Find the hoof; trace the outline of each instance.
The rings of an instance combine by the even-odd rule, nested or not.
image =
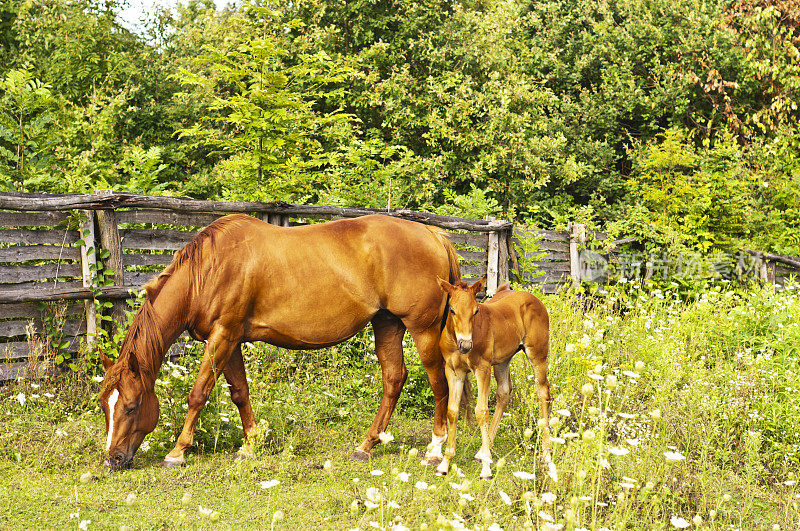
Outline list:
[[[355,449],[350,457],[350,461],[367,461],[371,458],[370,454],[360,449]]]
[[[435,467],[439,465],[442,461],[442,458],[433,456],[434,457],[426,457],[419,463],[423,466]]]
[[[475,455],[472,460],[477,463],[481,463],[484,461],[481,459],[476,455]]]
[[[435,471],[435,475],[438,476],[443,477],[447,475],[447,471],[442,471],[438,469]]]
[[[161,465],[161,468],[176,469],[181,468],[186,465],[185,460],[182,459],[172,458],[167,455]]]
[[[491,480],[493,479],[493,475],[489,475],[487,476],[480,476],[480,479],[485,480]]]

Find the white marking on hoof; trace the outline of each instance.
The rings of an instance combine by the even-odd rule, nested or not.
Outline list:
[[[185,465],[185,459],[181,458],[176,458],[166,455],[162,463],[162,468],[179,468]]]
[[[428,446],[428,450],[425,455],[425,460],[432,461],[430,460],[438,459],[437,464],[439,463],[444,456],[442,452],[442,445],[446,442],[447,436],[438,437],[434,434],[432,437],[432,442]]]
[[[108,399],[109,423],[106,446],[106,452],[108,452],[110,448],[113,436],[114,424],[114,414],[115,406],[117,402],[119,397],[119,393],[118,389],[114,389],[114,390],[110,395]]]

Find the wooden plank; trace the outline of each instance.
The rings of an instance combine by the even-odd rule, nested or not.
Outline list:
[[[487,250],[489,246],[488,241],[488,234],[454,233],[447,233],[449,239],[454,245],[469,246]]]
[[[531,253],[526,255],[527,258],[535,258],[537,262],[544,261],[569,261],[571,255],[567,252],[539,252],[535,253]]]
[[[155,276],[159,274],[158,272],[130,271],[125,271],[125,286],[126,286],[138,289],[150,280]]]
[[[457,249],[457,253],[462,261],[475,261],[485,263],[489,254],[486,252],[469,251],[465,250]]]
[[[469,263],[465,264],[461,264],[461,271],[462,277],[478,278],[486,274],[487,266],[485,263],[479,264],[472,264]]]
[[[143,223],[164,224],[176,226],[197,227],[205,227],[220,217],[227,214],[223,212],[219,213],[204,213],[200,212],[188,213],[163,210],[141,209],[135,210],[123,210],[117,211],[119,224],[132,223]]]
[[[31,245],[40,244],[50,244],[63,245],[71,247],[79,238],[79,234],[77,230],[63,230],[11,229],[0,229],[0,243],[11,243]]]
[[[1,365],[8,360],[28,359],[31,354],[31,345],[26,341],[16,341],[12,342],[0,343],[0,365]]]
[[[479,232],[487,232],[512,228],[513,223],[502,221],[472,220],[401,209],[388,212],[383,209],[356,209],[318,205],[293,205],[282,202],[273,202],[269,203],[205,201],[179,197],[147,196],[129,193],[116,193],[108,191],[102,195],[98,193],[91,195],[55,195],[0,192],[0,209],[14,210],[52,211],[82,209],[112,209],[137,207],[185,212],[231,212],[280,214],[293,217],[314,217],[339,216],[349,218],[372,214],[384,215],[418,222],[453,230],[467,230]]]
[[[43,301],[59,301],[92,299],[95,295],[95,291],[84,287],[79,283],[59,283],[55,289],[51,283],[31,283],[27,285],[12,285],[0,286],[0,304],[6,304]],[[97,289],[97,298],[101,300],[109,300],[133,298],[135,294],[126,287],[109,286]]]
[[[571,263],[566,261],[557,261],[555,262],[537,262],[533,263],[534,270],[544,271],[571,272]]]
[[[66,223],[71,216],[71,212],[64,212],[51,211],[47,212],[0,212],[0,227],[37,227],[42,226],[51,227]]]
[[[15,303],[13,304],[0,304],[0,319],[14,319],[41,318],[42,312],[38,303]],[[69,303],[64,303],[65,308],[64,315],[71,316],[82,315],[83,306],[81,304]]]
[[[9,321],[0,321],[0,337],[13,337],[26,336],[27,332],[27,328],[32,320],[13,320]],[[79,319],[66,319],[63,324],[62,330],[63,336],[75,336],[85,331],[85,326],[82,314]],[[42,324],[40,319],[34,319],[33,322],[34,329],[36,334],[40,334],[43,329]]]
[[[567,272],[546,272],[543,274],[539,275],[535,278],[526,277],[524,281],[528,282],[540,284],[555,283],[567,283],[571,279],[571,275]]]
[[[513,230],[514,235],[517,239],[521,237],[528,238],[534,238],[547,241],[558,241],[567,242],[569,239],[569,231],[558,231],[528,228],[524,226],[516,225]]]
[[[538,241],[536,244],[540,250],[549,251],[553,251],[565,253],[570,253],[570,247],[569,243],[565,242],[543,241]]]
[[[86,219],[81,226],[81,233],[84,237],[84,245],[80,246],[82,277],[82,285],[86,288],[90,288],[94,285],[97,263],[96,259],[97,241],[95,236],[94,221],[94,213],[91,211],[84,211]],[[93,300],[86,300],[84,303],[84,314],[86,322],[86,331],[87,343],[93,344],[97,337],[97,317],[95,304]]]
[[[176,251],[182,249],[197,233],[193,231],[137,229],[123,229],[119,231],[124,249],[157,250],[167,250]]]
[[[17,263],[35,260],[51,260],[56,259],[75,260],[80,259],[80,250],[74,247],[57,245],[20,245],[0,249],[0,262],[9,263]]]
[[[498,257],[498,286],[501,285],[509,280],[509,251],[507,241],[508,241],[507,234],[508,231],[497,231],[499,248]]]
[[[168,254],[123,254],[123,263],[125,267],[134,266],[164,266],[169,265],[173,260],[174,256],[173,252]]]
[[[23,362],[5,363],[0,363],[0,381],[6,381],[19,378],[23,378],[27,376],[28,368],[28,361]]]
[[[77,264],[43,264],[34,266],[6,266],[0,267],[0,284],[15,283],[19,283],[44,279],[77,277],[81,277],[81,267]]]
[[[489,244],[487,260],[487,269],[486,273],[487,277],[486,290],[488,295],[491,296],[495,293],[499,284],[498,272],[499,258],[500,238],[499,233],[497,231],[489,233]]]

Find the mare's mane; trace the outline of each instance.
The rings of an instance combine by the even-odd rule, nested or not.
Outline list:
[[[110,393],[120,380],[124,369],[132,367],[134,363],[144,383],[148,386],[154,384],[164,350],[164,344],[160,321],[153,308],[152,302],[145,300],[144,304],[138,310],[121,344],[119,359],[107,370],[100,396],[101,401]]]
[[[152,279],[143,286],[147,293],[147,298],[136,314],[121,344],[119,358],[107,371],[99,397],[101,401],[110,394],[121,378],[123,370],[132,367],[134,363],[144,383],[149,386],[154,383],[162,361],[161,357],[165,349],[161,323],[154,309],[153,304],[164,285],[178,269],[186,266],[193,290],[198,290],[201,283],[198,264],[203,260],[203,245],[207,239],[212,246],[215,235],[233,223],[247,217],[242,215],[234,215],[216,220],[200,232],[182,249],[176,252],[172,262],[162,273]]]

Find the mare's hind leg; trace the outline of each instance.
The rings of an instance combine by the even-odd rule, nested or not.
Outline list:
[[[419,332],[410,331],[413,338],[422,363],[426,371],[434,397],[434,420],[432,434],[432,441],[421,464],[429,466],[437,466],[443,459],[442,446],[447,438],[448,381],[445,372],[444,361],[439,347],[440,331],[440,325],[437,323],[430,328]]]
[[[162,466],[169,468],[176,468],[185,464],[184,452],[193,444],[193,437],[200,411],[204,406],[215,384],[219,374],[226,365],[235,348],[239,345],[239,338],[231,339],[231,332],[220,326],[214,328],[208,340],[202,362],[196,379],[188,398],[188,411],[183,428],[174,448],[164,459]]]
[[[251,436],[255,427],[255,421],[249,395],[249,387],[247,382],[245,368],[241,350],[241,344],[238,344],[234,349],[228,361],[223,370],[224,376],[230,387],[230,393],[232,401],[238,409],[241,418],[244,435],[244,441],[241,448],[237,451],[237,459],[242,458],[248,458],[254,456],[253,452]]]
[[[368,460],[372,449],[379,440],[379,434],[385,430],[397,403],[399,396],[408,374],[404,361],[402,343],[405,327],[399,319],[387,312],[381,311],[373,317],[372,322],[375,338],[376,355],[381,365],[383,386],[383,396],[377,414],[363,442],[351,455],[352,460]]]
[[[547,330],[544,330],[544,337],[525,346],[525,353],[534,368],[537,382],[537,394],[539,402],[541,419],[543,419],[542,436],[542,449],[543,459],[547,462],[551,462],[550,447],[549,416],[550,400],[550,391],[549,387],[547,362],[548,348]]]

